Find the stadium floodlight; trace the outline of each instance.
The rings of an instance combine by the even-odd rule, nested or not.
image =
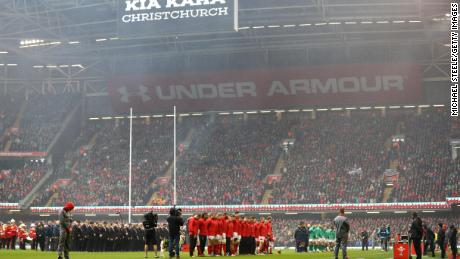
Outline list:
[[[247,112],[245,113],[247,114],[257,114],[257,111],[249,111]]]
[[[304,109],[301,111],[306,112],[312,112],[315,110],[311,109]]]
[[[396,21],[392,21],[392,23],[397,24],[401,23],[405,23],[407,21],[401,20],[394,20]]]
[[[102,117],[102,120],[110,120],[113,118],[109,116],[107,117]]]
[[[240,27],[237,29],[241,30],[245,30],[251,28],[249,27]]]
[[[329,25],[339,25],[342,23],[340,22],[329,22]]]
[[[328,23],[316,23],[313,25],[320,26],[325,25]]]
[[[123,119],[126,117],[122,116],[116,116],[113,118],[118,119]]]
[[[89,120],[100,120],[100,118],[95,117],[93,118],[89,118]]]
[[[51,215],[49,214],[39,214],[40,217],[48,217]]]
[[[77,41],[71,41],[67,43],[71,45],[75,44],[79,44],[81,42]]]
[[[378,21],[375,23],[380,24],[387,24],[390,22],[388,21]]]
[[[116,37],[111,37],[113,38],[109,38],[109,40],[118,40],[120,38]]]
[[[0,67],[2,67],[6,65],[2,63],[1,64],[0,62]]]
[[[353,25],[358,23],[354,21],[353,21],[348,21],[344,23],[347,25]]]
[[[34,65],[33,68],[44,68],[44,66],[42,65]]]
[[[107,39],[105,38],[100,38],[95,40],[96,42],[100,42],[107,41]]]
[[[375,106],[374,109],[384,109],[387,107],[383,106]]]
[[[317,109],[317,111],[327,111],[330,109],[324,108],[320,108],[322,109]]]
[[[146,115],[142,115],[144,116],[138,116],[141,118],[150,118],[150,116]]]
[[[300,110],[296,109],[292,109],[294,110],[289,110],[287,111],[291,113],[300,112]]]
[[[151,117],[156,118],[161,118],[165,116],[161,115],[154,115]]]
[[[192,116],[201,116],[204,114],[202,113],[193,113]]]
[[[244,112],[233,112],[234,115],[239,115],[244,114]]]
[[[260,113],[271,113],[271,111],[267,110],[261,110]]]
[[[286,28],[289,28],[296,27],[296,25],[292,24],[288,24],[290,25],[285,25],[282,27]]]
[[[395,214],[405,214],[408,212],[406,211],[394,211]]]
[[[331,108],[331,111],[341,111],[344,109],[342,108]]]
[[[445,107],[445,105],[443,104],[439,104],[435,105],[431,105],[434,107]]]
[[[300,24],[297,26],[301,27],[305,27],[313,25],[309,23],[304,23],[306,24]]]
[[[7,64],[7,66],[12,67],[18,66],[18,64],[10,63],[11,64]]]
[[[68,65],[59,65],[60,68],[68,68],[70,66]]]
[[[362,21],[359,23],[364,24],[373,24],[373,21]]]
[[[185,117],[190,116],[190,114],[186,113],[185,114],[181,114],[178,116]]]
[[[174,117],[174,114],[166,114],[168,115],[164,115],[167,117]]]
[[[256,29],[261,29],[266,27],[264,26],[254,26],[251,28]]]
[[[370,214],[380,214],[380,212],[378,211],[368,211],[365,213]]]
[[[283,113],[287,111],[284,110],[275,110],[276,113]]]
[[[420,105],[417,107],[422,108],[427,108],[431,106],[427,105]]]
[[[413,105],[408,105],[404,106],[404,108],[415,108],[415,106]]]
[[[8,54],[8,51],[0,51],[0,54]]]
[[[409,23],[421,23],[421,21],[419,20],[410,20]]]
[[[82,69],[84,68],[82,64],[74,64],[70,66],[73,67],[78,67]]]
[[[401,106],[389,106],[390,109],[397,109],[401,108]]]
[[[266,27],[270,28],[279,28],[282,26],[280,25],[270,25]]]
[[[422,213],[435,213],[435,211],[430,211],[424,210],[426,211],[422,211]]]

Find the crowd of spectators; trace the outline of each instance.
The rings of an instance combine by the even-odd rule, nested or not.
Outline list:
[[[0,202],[9,202],[16,203],[25,198],[30,192],[33,188],[40,180],[42,176],[46,173],[48,169],[48,165],[39,161],[35,162],[27,163],[23,168],[5,169],[0,169]]]
[[[449,143],[451,122],[449,114],[443,110],[432,110],[423,113],[417,116],[411,115],[404,116],[404,119],[400,121],[399,132],[404,137],[404,141],[399,143],[394,148],[398,161],[398,170],[400,173],[399,181],[394,188],[391,201],[395,202],[414,201],[418,202],[425,201],[444,201],[446,196],[458,194],[458,160],[452,160],[451,147]]]
[[[191,204],[195,205],[208,204],[259,204],[264,193],[264,178],[273,171],[281,151],[281,140],[287,137],[292,123],[288,121],[278,121],[274,115],[253,116],[246,119],[237,116],[229,117],[223,116],[217,117],[213,123],[203,126],[197,131],[197,135],[192,142],[189,148],[180,159],[178,165],[178,200],[180,204]]]
[[[267,202],[276,204],[311,203],[358,203],[383,202],[385,186],[383,173],[395,159],[398,163],[399,178],[388,201],[444,201],[446,196],[459,196],[459,159],[453,160],[448,139],[460,129],[444,110],[426,109],[419,114],[415,111],[390,111],[384,116],[378,111],[336,112],[318,112],[314,120],[309,113],[284,114],[282,119],[272,114],[242,116],[191,117],[178,124],[178,144],[177,177],[178,204],[196,205],[207,204],[260,204],[267,188],[273,189],[272,198]],[[57,196],[51,204],[61,204],[70,199],[85,205],[126,205],[128,193],[129,126],[127,120],[103,121],[91,122],[85,127],[86,133],[77,139],[71,154],[66,155],[67,160],[71,161],[64,171],[69,171],[70,185],[54,188],[49,187],[37,196],[36,205],[41,205],[53,195]],[[152,195],[151,183],[165,172],[171,165],[173,158],[172,117],[135,120],[133,147],[133,204],[146,205]],[[172,204],[172,185],[168,182],[157,186],[155,190],[161,199],[161,204]],[[280,156],[284,159],[281,180],[269,186],[265,178],[272,173]],[[78,146],[86,147],[93,135],[97,135],[95,144],[86,150]],[[182,142],[189,131],[193,133],[185,148]],[[397,134],[405,140],[393,144],[391,138]],[[291,144],[282,145],[287,138]]]
[[[66,115],[74,106],[78,100],[78,96],[65,94],[60,95],[30,95],[26,102],[28,102],[26,110],[21,120],[19,129],[11,136],[12,144],[10,151],[46,151],[49,145],[58,132],[62,125]],[[15,108],[19,110],[19,107]]]
[[[374,202],[380,199],[383,191],[382,173],[386,169],[387,155],[384,144],[392,135],[395,122],[389,118],[379,116],[373,113],[359,113],[348,116],[344,113],[329,114],[319,114],[315,120],[306,117],[302,118],[293,130],[295,140],[292,146],[288,148],[285,161],[285,166],[281,181],[274,184],[273,198],[270,203],[284,204],[299,203],[359,203]]]
[[[74,165],[64,170],[70,170],[70,184],[63,186],[48,186],[44,192],[39,194],[34,203],[40,205],[54,195],[56,196],[52,201],[52,205],[57,205],[69,200],[76,200],[79,204],[99,206],[106,205],[127,205],[128,201],[129,166],[129,121],[125,120],[118,121],[105,121],[97,122],[87,127],[92,127],[91,134],[86,134],[82,138],[87,140],[80,141],[86,145],[76,148],[79,153],[67,156],[68,160],[73,158]],[[132,189],[132,201],[134,205],[145,205],[148,201],[152,192],[150,184],[169,167],[173,158],[173,120],[168,118],[149,120],[135,120],[133,127]],[[183,139],[190,124],[185,121],[183,126],[178,129],[178,140]],[[96,141],[91,148],[85,149],[93,135],[96,134]]]
[[[18,111],[21,104],[20,99],[12,96],[6,95],[0,95],[0,150],[3,150],[3,148],[10,138],[14,132],[11,128],[13,125]]]

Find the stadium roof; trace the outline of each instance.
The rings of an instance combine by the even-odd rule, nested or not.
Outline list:
[[[0,2],[0,73],[0,79],[10,84],[22,79],[59,78],[97,80],[104,75],[124,72],[169,71],[195,69],[231,68],[245,66],[273,66],[354,62],[389,62],[410,59],[427,66],[426,70],[433,70],[433,77],[446,76],[448,60],[448,23],[449,1],[440,0],[290,0],[240,0],[239,21],[240,32],[212,33],[197,35],[170,35],[147,38],[121,38],[117,31],[117,0],[36,0],[32,1],[9,0]]]

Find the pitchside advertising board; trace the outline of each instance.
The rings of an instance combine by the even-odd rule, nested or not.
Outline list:
[[[238,0],[119,0],[118,15],[118,30],[120,37],[150,37],[162,35],[196,34],[205,33],[238,31]]]
[[[135,112],[164,112],[171,111],[175,105],[180,112],[195,111],[210,111],[289,108],[322,106],[363,105],[406,104],[417,103],[421,101],[421,78],[419,65],[413,64],[367,64],[365,65],[346,65],[274,69],[230,71],[201,73],[189,73],[169,75],[154,75],[134,77],[114,77],[109,80],[109,90],[114,110],[118,113],[126,113],[132,106]]]

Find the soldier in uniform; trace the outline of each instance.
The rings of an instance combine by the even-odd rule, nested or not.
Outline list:
[[[58,249],[58,259],[63,259],[63,255],[65,259],[69,259],[70,243],[70,238],[71,238],[70,234],[72,221],[70,212],[74,209],[74,204],[70,202],[69,202],[65,204],[65,205],[59,216],[60,228],[59,242]]]

